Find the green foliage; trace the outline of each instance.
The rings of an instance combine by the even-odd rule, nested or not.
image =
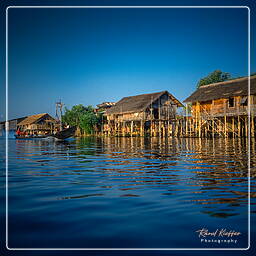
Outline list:
[[[209,84],[213,83],[222,82],[231,79],[231,75],[229,73],[223,72],[220,70],[215,70],[207,76],[199,80],[199,82],[197,84],[197,88],[201,87],[200,86]]]
[[[94,108],[92,106],[88,106],[86,107],[81,104],[80,105],[76,105],[71,108],[71,110],[65,108],[65,112],[63,116],[62,117],[62,121],[67,124],[71,126],[75,126],[79,127],[82,133],[87,134],[93,134],[96,126],[101,124],[102,116],[102,114],[97,114],[94,112]]]

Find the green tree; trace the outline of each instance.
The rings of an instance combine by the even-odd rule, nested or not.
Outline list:
[[[65,112],[63,116],[62,115],[62,120],[63,122],[72,126],[77,126],[83,134],[93,134],[97,126],[101,124],[101,120],[102,116],[100,114],[96,114],[93,107],[92,106],[88,106],[86,107],[81,104],[80,105],[76,105],[71,108],[70,110],[66,108],[65,107]]]
[[[199,82],[197,84],[197,88],[201,87],[200,86],[209,84],[213,83],[222,82],[231,79],[231,75],[230,74],[226,72],[222,72],[221,70],[215,70],[207,76],[199,80]]]

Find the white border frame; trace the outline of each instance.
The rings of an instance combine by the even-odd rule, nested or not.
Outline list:
[[[251,25],[250,24],[250,8],[247,6],[8,6],[6,9],[6,67],[6,119],[6,127],[8,127],[6,130],[6,239],[5,244],[7,249],[12,251],[33,250],[35,251],[40,250],[68,250],[106,250],[110,251],[111,250],[139,250],[137,251],[146,250],[161,250],[165,251],[172,250],[233,250],[250,250],[250,217],[251,219],[250,210],[250,107],[248,109],[248,149],[248,247],[244,248],[12,248],[8,247],[8,136],[9,132],[8,119],[8,10],[16,8],[50,8],[48,9],[57,8],[89,8],[95,9],[104,8],[112,8],[121,9],[125,8],[136,9],[143,8],[147,9],[152,8],[159,9],[168,8],[183,9],[192,8],[197,9],[214,8],[235,9],[233,8],[248,9],[248,74],[248,96],[250,96],[250,36]],[[250,101],[250,97],[248,97],[248,106],[250,106]]]

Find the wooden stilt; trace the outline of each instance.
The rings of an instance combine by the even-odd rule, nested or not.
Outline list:
[[[159,121],[158,126],[159,137],[161,137],[162,136],[161,131],[161,121]]]
[[[225,114],[224,119],[224,136],[227,137],[227,118]]]
[[[199,129],[199,135],[198,133],[200,139],[201,137],[201,118],[199,118],[199,126],[198,131]]]
[[[140,131],[140,136],[144,136],[144,124],[143,120],[141,120]]]
[[[208,134],[210,129],[209,120],[207,120],[207,124],[206,137],[210,136]]]
[[[215,129],[214,118],[212,120],[212,138],[214,138],[215,133]]]
[[[125,137],[125,133],[126,123],[125,121],[121,124],[123,124],[122,127],[123,125],[122,130],[122,136]]]
[[[108,131],[108,136],[110,136],[111,130],[110,125],[110,121],[108,119],[108,129],[107,133]]]
[[[252,113],[251,120],[251,137],[255,137],[255,133],[254,122],[254,117]]]
[[[248,117],[245,117],[245,124],[244,122],[245,130],[245,136],[248,137]]]
[[[242,136],[241,135],[241,124],[239,114],[238,116],[238,137]]]
[[[232,117],[232,136],[234,139],[235,135],[235,119],[236,118]]]
[[[176,119],[175,126],[175,137],[177,137],[178,133],[178,121]]]
[[[167,136],[166,135],[166,128],[165,121],[163,121],[162,127],[163,133],[163,137]]]
[[[185,136],[188,136],[188,104],[186,104],[186,111],[185,124]]]

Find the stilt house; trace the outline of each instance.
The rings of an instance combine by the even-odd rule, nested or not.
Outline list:
[[[204,134],[205,135],[210,132],[213,136],[216,134],[227,137],[228,135],[239,136],[248,136],[248,115],[250,110],[251,126],[251,135],[254,136],[255,128],[256,98],[256,76],[250,76],[250,94],[249,91],[249,78],[246,77],[202,86],[189,96],[184,102],[192,104],[192,117],[197,127],[197,131],[200,136]]]
[[[122,136],[129,136],[138,135],[143,136],[147,134],[155,135],[168,134],[170,126],[168,127],[170,121],[176,118],[176,112],[178,107],[183,107],[182,103],[166,90],[161,92],[132,96],[123,98],[113,106],[111,108],[107,109],[105,114],[107,121],[104,126],[103,130],[105,134],[111,135]]]
[[[54,129],[55,126],[57,122],[55,119],[48,114],[46,113],[41,113],[43,114],[38,114],[29,116],[17,124],[18,129],[28,132],[30,134],[44,134],[51,133]]]

